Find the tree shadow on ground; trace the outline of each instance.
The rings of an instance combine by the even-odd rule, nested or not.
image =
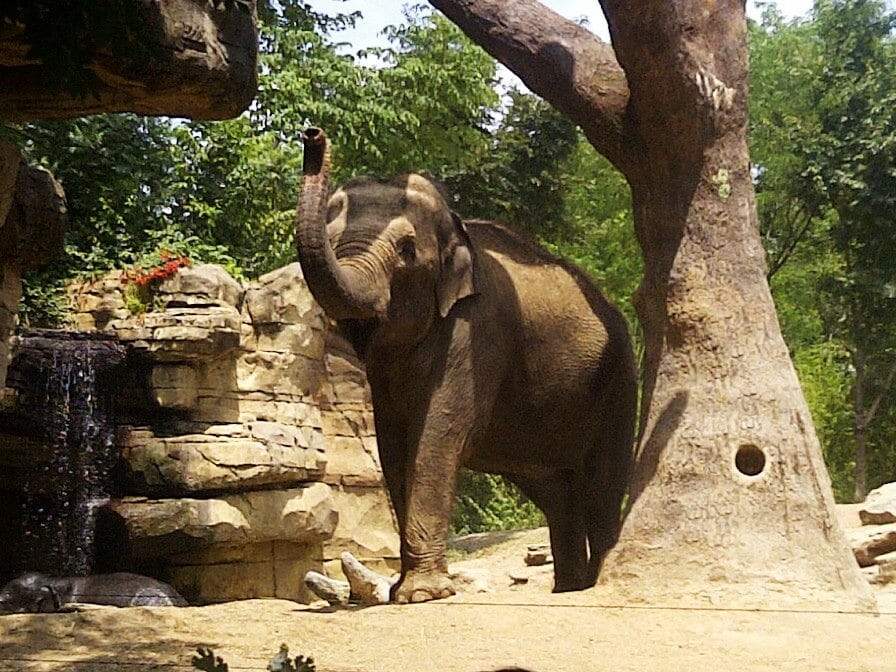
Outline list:
[[[128,618],[136,627],[122,633],[120,621],[121,609],[106,607],[81,612],[48,614],[16,614],[0,615],[0,670],[64,670],[74,672],[122,672],[158,669],[175,670],[192,670],[191,660],[199,643],[186,634],[179,634],[178,617],[171,618],[178,608],[155,609],[129,608]],[[265,669],[266,661],[260,660],[246,669]],[[217,642],[201,642],[203,646],[216,647]],[[235,670],[244,668],[230,667]]]

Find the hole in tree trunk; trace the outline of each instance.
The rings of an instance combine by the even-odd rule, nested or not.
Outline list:
[[[739,447],[735,456],[735,465],[742,474],[749,476],[758,476],[763,470],[766,463],[766,458],[764,452],[757,446],[750,444],[746,444]]]

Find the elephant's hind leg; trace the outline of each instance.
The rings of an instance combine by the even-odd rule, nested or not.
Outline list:
[[[584,494],[584,485],[581,473],[561,471],[543,480],[513,478],[515,482],[523,491],[545,514],[549,528],[552,553],[554,560],[554,592],[566,592],[584,589],[593,585],[594,581],[589,579],[587,535],[586,521],[582,519],[580,501]]]
[[[609,396],[601,417],[608,419],[596,442],[594,451],[587,461],[586,469],[589,473],[583,503],[584,509],[582,516],[588,523],[589,561],[589,574],[593,584],[596,580],[604,558],[617,541],[622,521],[622,505],[628,488],[633,458],[634,430],[636,403],[636,387],[633,379],[627,377],[621,379],[617,387],[622,391]]]

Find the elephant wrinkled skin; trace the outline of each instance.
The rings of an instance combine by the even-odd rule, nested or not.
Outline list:
[[[390,180],[358,177],[326,199],[328,160],[323,132],[312,128],[306,141],[306,172],[297,228],[300,261],[313,295],[353,344],[367,366],[382,466],[401,535],[402,575],[391,591],[395,602],[416,602],[453,595],[445,557],[457,472],[462,466],[503,475],[516,484],[547,516],[555,566],[555,591],[579,590],[594,585],[602,558],[617,539],[621,504],[631,466],[636,398],[636,370],[625,320],[584,274],[500,223],[459,220],[432,183],[415,173]]]

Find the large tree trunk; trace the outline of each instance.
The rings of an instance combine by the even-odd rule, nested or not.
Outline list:
[[[831,489],[812,421],[782,337],[766,278],[765,257],[760,242],[746,140],[747,116],[746,24],[741,0],[604,0],[614,51],[533,0],[431,0],[473,38],[584,129],[591,143],[625,173],[632,188],[636,230],[645,260],[645,276],[635,301],[646,336],[640,443],[629,505],[618,544],[606,560],[599,583],[638,601],[735,606],[816,606],[842,609],[867,608],[874,605],[835,516]]]
[[[620,541],[607,560],[600,583],[617,587],[634,599],[665,603],[698,602],[752,607],[773,606],[862,607],[869,595],[836,520],[831,489],[812,422],[784,342],[766,279],[744,138],[731,137],[706,150],[696,165],[691,193],[651,191],[650,185],[633,184],[637,229],[645,250],[646,272],[637,302],[646,337],[645,382],[639,455]],[[673,254],[656,240],[658,220],[667,222],[669,240],[681,233]]]

